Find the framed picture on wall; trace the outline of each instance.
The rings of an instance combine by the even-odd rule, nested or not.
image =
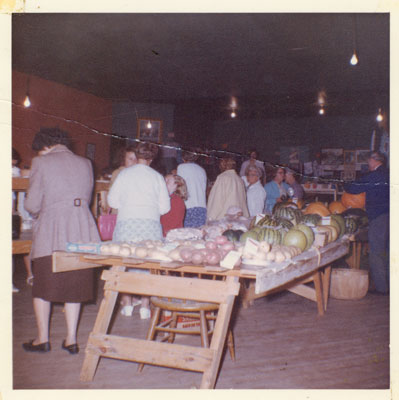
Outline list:
[[[92,161],[94,161],[95,157],[96,145],[91,143],[87,143],[86,150],[86,157]]]
[[[324,169],[328,169],[325,167],[328,166],[330,170],[331,169],[336,169],[343,164],[343,157],[344,153],[343,148],[323,148],[325,149],[321,149],[321,163],[324,167]]]
[[[138,139],[160,143],[162,136],[162,121],[160,120],[146,119],[138,119],[138,126],[137,135]]]
[[[366,149],[364,150],[356,150],[356,164],[368,164],[368,157],[370,153],[370,150]]]
[[[349,165],[355,165],[356,161],[356,152],[353,150],[345,150],[344,153],[344,164]]]

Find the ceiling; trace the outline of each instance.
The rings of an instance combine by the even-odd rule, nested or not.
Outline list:
[[[318,91],[325,90],[328,99],[340,97],[344,99],[362,96],[382,97],[386,102],[389,94],[389,14],[341,14],[337,13],[285,14],[280,13],[236,14],[139,14],[135,13],[115,14],[25,14],[13,14],[12,25],[12,63],[13,69],[67,85],[112,101],[161,102],[181,102],[196,99],[228,99],[233,95],[239,98],[265,96],[272,100],[308,97],[316,102]],[[356,67],[348,64],[355,46],[360,63]]]

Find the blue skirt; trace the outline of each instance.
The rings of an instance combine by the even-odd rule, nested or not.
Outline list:
[[[113,242],[138,242],[149,239],[154,240],[162,240],[163,237],[162,232],[162,227],[159,221],[157,221],[150,219],[142,219],[136,218],[138,219],[117,220],[117,222],[113,234]]]

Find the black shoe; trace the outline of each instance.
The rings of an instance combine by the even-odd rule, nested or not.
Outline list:
[[[62,344],[62,349],[66,350],[67,351],[71,354],[77,354],[79,351],[79,347],[77,343],[66,346],[65,343],[66,341],[64,340]]]
[[[35,345],[33,343],[34,340],[29,341],[31,342],[23,343],[22,346],[25,351],[34,352],[47,352],[51,350],[51,347],[49,342],[42,343]]]

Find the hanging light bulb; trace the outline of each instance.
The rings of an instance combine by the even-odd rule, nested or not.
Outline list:
[[[30,101],[28,93],[26,96],[23,104],[25,105],[23,106],[27,108],[31,106],[31,102]]]
[[[358,59],[356,53],[357,52],[354,52],[352,58],[350,60],[350,64],[354,66],[358,64]]]
[[[358,59],[356,50],[357,48],[357,24],[356,15],[354,15],[353,18],[353,54],[350,60],[350,64],[354,66],[358,64]]]
[[[237,114],[236,113],[234,109],[231,113],[231,118],[235,118]]]
[[[31,106],[31,102],[29,98],[30,84],[30,75],[29,77],[28,75],[27,80],[26,96],[23,103],[24,107],[25,107],[27,108]]]
[[[148,129],[151,129],[152,127],[151,121],[149,120],[146,126],[147,126]]]
[[[322,115],[326,114],[325,113],[325,111],[323,107],[322,106],[319,110],[319,114]]]
[[[381,112],[381,108],[379,108],[379,110],[378,114],[376,118],[377,121],[379,122],[383,121],[383,116]]]

